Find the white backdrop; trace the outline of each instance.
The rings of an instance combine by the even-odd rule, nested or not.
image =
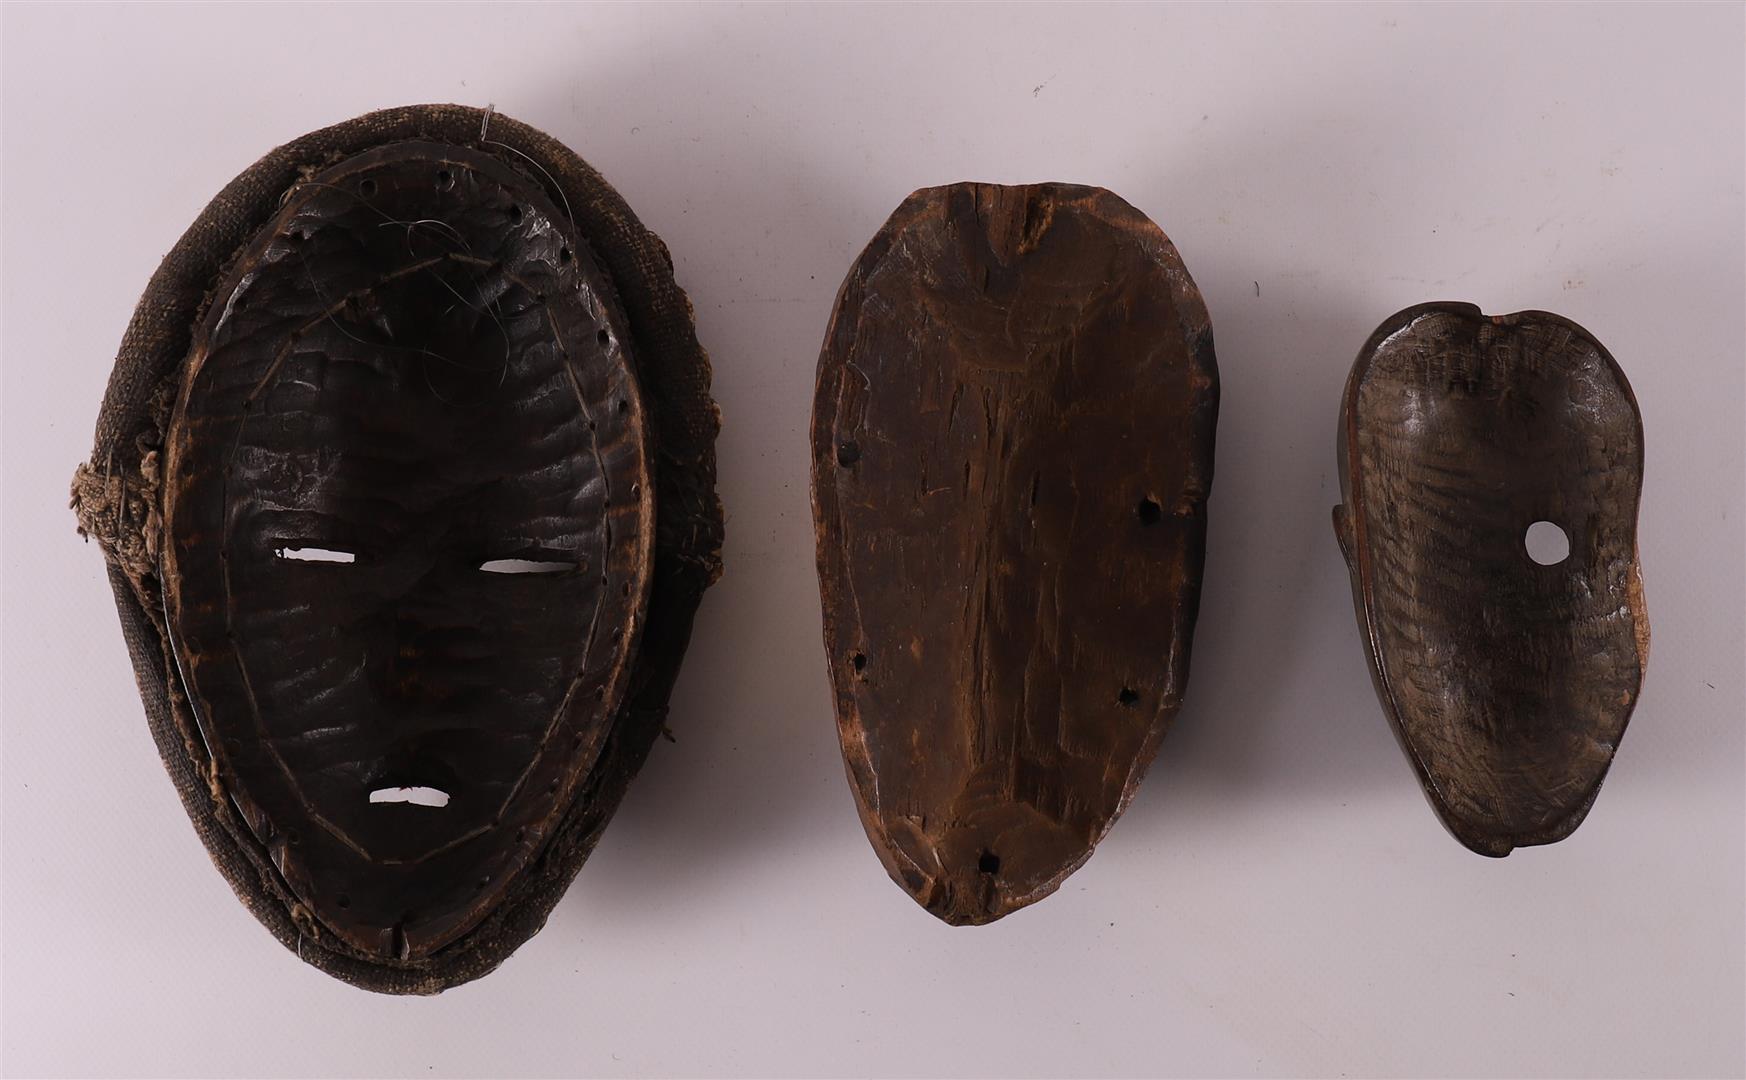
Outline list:
[[[4,456],[4,1069],[14,1074],[308,1075],[819,1074],[1737,1074],[1746,1069],[1743,537],[1743,33],[1742,7],[745,7],[8,6],[3,14]],[[156,262],[220,186],[274,144],[379,106],[452,100],[496,108],[556,135],[601,169],[670,246],[716,368],[728,573],[706,600],[663,742],[550,925],[492,976],[434,999],[389,999],[354,990],[297,962],[236,903],[191,831],[151,746],[96,548],[79,544],[65,503],[125,321]],[[939,925],[888,882],[858,825],[834,740],[813,564],[805,436],[817,350],[840,277],[883,219],[912,188],[964,179],[1107,185],[1157,220],[1176,241],[1211,308],[1224,387],[1205,590],[1188,702],[1132,809],[1059,895],[985,929]],[[1591,329],[1623,363],[1642,405],[1649,461],[1640,542],[1654,645],[1640,706],[1597,806],[1570,840],[1494,862],[1469,853],[1441,830],[1388,730],[1370,686],[1330,520],[1338,389],[1369,330],[1399,307],[1434,298],[1563,312]]]

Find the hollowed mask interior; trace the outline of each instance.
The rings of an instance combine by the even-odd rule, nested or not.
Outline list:
[[[1048,895],[1086,859],[1130,798],[1182,700],[1199,597],[1217,406],[1217,373],[1206,309],[1176,250],[1158,226],[1111,192],[1075,185],[958,185],[915,192],[890,218],[849,272],[821,354],[812,439],[821,590],[843,752],[869,837],[896,882],[927,910],[951,924],[988,923]]]
[[[221,282],[197,331],[168,436],[163,565],[168,619],[184,684],[222,785],[292,890],[324,928],[369,956],[403,960],[428,954],[479,923],[551,833],[601,749],[620,701],[648,586],[653,509],[644,420],[617,299],[560,206],[531,178],[488,154],[435,143],[397,143],[344,160],[297,185]]]
[[[1335,518],[1355,575],[1359,613],[1382,697],[1440,815],[1463,844],[1488,856],[1560,839],[1576,827],[1593,801],[1636,703],[1649,641],[1635,542],[1644,440],[1636,402],[1621,370],[1595,338],[1568,320],[1538,311],[1489,318],[1470,305],[1443,303],[1410,308],[1384,323],[1357,361],[1347,392],[1342,428],[1346,502]]]

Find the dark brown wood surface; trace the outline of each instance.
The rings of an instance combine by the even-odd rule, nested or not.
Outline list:
[[[820,359],[813,425],[814,505],[826,642],[843,753],[866,831],[895,882],[947,923],[985,923],[1047,895],[1086,858],[1131,797],[1182,700],[1199,595],[1218,396],[1210,323],[1200,296],[1170,241],[1145,215],[1106,190],[1050,183],[1018,187],[963,184],[917,191],[899,207],[851,269],[839,296]]]
[[[1468,304],[1434,303],[1405,310],[1383,323],[1357,357],[1343,400],[1340,455],[1344,504],[1335,509],[1336,532],[1351,569],[1357,610],[1379,695],[1437,813],[1460,841],[1479,853],[1503,857],[1515,847],[1556,842],[1580,825],[1599,790],[1637,700],[1650,639],[1636,548],[1636,523],[1643,464],[1642,428],[1634,396],[1618,364],[1590,334],[1565,318],[1538,311],[1489,318]],[[1544,520],[1568,535],[1569,557],[1547,566],[1531,558],[1525,540],[1528,527]]]
[[[163,564],[169,632],[216,774],[290,889],[324,928],[363,954],[398,961],[421,958],[472,929],[540,850],[608,739],[647,598],[654,516],[643,409],[613,291],[568,218],[537,184],[483,152],[415,141],[352,156],[300,184],[225,277],[196,336],[169,431]],[[372,792],[418,787],[446,796],[446,805],[372,801]],[[308,561],[313,549],[348,561]]]

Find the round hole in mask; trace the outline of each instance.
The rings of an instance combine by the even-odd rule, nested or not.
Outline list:
[[[1569,557],[1570,551],[1569,538],[1565,530],[1550,521],[1541,520],[1533,523],[1527,528],[1523,540],[1526,551],[1532,560],[1541,565],[1549,566],[1561,563]]]

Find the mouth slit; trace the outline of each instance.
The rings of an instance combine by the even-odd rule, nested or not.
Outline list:
[[[405,803],[436,808],[446,807],[450,800],[450,794],[439,789],[423,786],[412,786],[408,787],[385,787],[372,790],[369,794],[369,802],[373,804],[382,803]]]
[[[354,553],[341,550],[316,547],[296,547],[286,546],[273,549],[275,556],[284,560],[346,564],[355,562],[356,557]]]

